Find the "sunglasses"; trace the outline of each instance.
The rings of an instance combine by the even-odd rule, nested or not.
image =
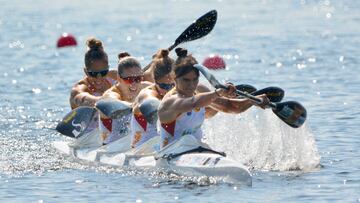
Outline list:
[[[104,69],[106,70],[96,71],[87,71],[87,74],[91,77],[97,78],[106,76],[109,71],[109,69]]]
[[[139,83],[143,80],[143,76],[136,76],[122,77],[120,76],[123,81],[127,84]]]
[[[175,85],[174,83],[169,83],[171,84],[165,83],[157,83],[158,86],[162,89],[166,90],[167,91],[172,89]]]

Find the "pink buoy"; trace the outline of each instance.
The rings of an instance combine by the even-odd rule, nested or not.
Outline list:
[[[225,69],[226,65],[225,62],[222,57],[218,55],[216,55],[212,56],[206,57],[202,64],[209,69]]]
[[[70,46],[76,46],[77,44],[75,37],[72,35],[67,33],[63,33],[59,39],[58,39],[57,43],[57,47],[60,48]]]

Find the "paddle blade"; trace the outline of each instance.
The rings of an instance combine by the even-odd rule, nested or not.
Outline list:
[[[302,126],[306,119],[307,115],[306,109],[299,103],[294,101],[288,101],[286,102],[278,103],[276,104],[276,108],[273,108],[273,112],[282,120],[290,126],[296,128]]]
[[[250,93],[252,93],[258,90],[253,86],[248,84],[239,84],[241,85],[237,85],[235,86],[237,90],[239,90],[243,92]]]
[[[263,94],[267,94],[266,95],[271,102],[279,102],[283,99],[284,95],[284,90],[278,87],[266,87],[268,88],[261,89],[251,93],[251,94],[255,96]]]
[[[140,111],[145,118],[148,123],[154,124],[157,122],[158,118],[158,113],[157,115],[158,109],[159,104],[160,106],[160,102],[159,100],[154,98],[149,98],[151,99],[147,99],[140,104],[139,107]]]
[[[83,106],[85,107],[79,107],[73,110],[66,115],[61,122],[57,124],[56,130],[60,133],[66,136],[74,138],[77,138],[82,136],[84,132],[92,121],[96,112],[96,109],[91,107],[87,107]]]
[[[108,99],[103,99],[98,101],[95,105],[96,108],[102,113],[106,116],[112,119],[117,119],[129,114],[132,112],[132,107],[126,103],[122,101],[116,99],[106,98]]]
[[[169,48],[170,51],[178,45],[182,43],[195,40],[207,35],[207,34],[211,32],[215,25],[217,20],[217,12],[216,10],[212,10],[202,16],[193,23],[176,39],[174,44]]]

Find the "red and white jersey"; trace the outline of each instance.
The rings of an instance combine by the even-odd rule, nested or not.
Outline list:
[[[99,127],[101,134],[104,134],[106,138],[103,142],[104,144],[108,144],[119,139],[124,137],[128,135],[130,131],[130,125],[131,115],[133,114],[128,114],[118,119],[102,118],[100,118]]]
[[[132,135],[131,143],[131,147],[135,148],[139,146],[150,139],[156,136],[159,136],[157,125],[158,124],[152,124],[147,122],[143,115],[140,113],[138,114],[133,114],[131,121],[131,137]]]
[[[184,113],[180,114],[176,120],[172,122],[168,123],[161,123],[160,131],[161,141],[161,148],[162,148],[183,136],[194,136],[196,139],[201,140],[202,136],[202,132],[201,127],[205,119],[205,109],[204,107],[202,108],[196,108],[189,112]]]

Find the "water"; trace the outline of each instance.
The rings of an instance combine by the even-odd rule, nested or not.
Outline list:
[[[33,2],[13,1],[2,1],[0,9],[0,156],[0,202],[7,202],[187,202],[310,202],[360,202],[360,142],[358,128],[360,109],[360,76],[358,72],[360,51],[358,46],[360,41],[360,2],[355,0],[331,1],[298,0],[294,1],[276,0],[249,1],[221,0],[204,2],[187,0],[157,1],[150,4],[143,0],[127,2],[109,1],[63,1],[51,2],[38,0]],[[102,40],[109,55],[111,67],[115,67],[117,53],[124,50],[139,58],[144,66],[159,47],[168,47],[193,20],[211,9],[217,9],[219,15],[217,24],[210,36],[184,45],[201,61],[209,54],[222,54],[229,68],[225,71],[213,73],[222,80],[229,80],[235,83],[248,83],[260,88],[272,85],[282,87],[286,92],[286,100],[300,101],[308,110],[308,118],[304,127],[295,130],[286,126],[269,111],[252,110],[240,115],[219,115],[205,123],[206,141],[215,148],[226,152],[233,158],[248,165],[253,175],[253,187],[245,187],[226,184],[204,178],[180,177],[170,174],[148,172],[82,164],[58,154],[51,146],[51,141],[66,139],[54,131],[57,122],[70,110],[68,99],[70,87],[82,77],[83,58],[86,38],[92,35]],[[64,31],[76,35],[79,44],[77,48],[55,49],[56,40]]]

